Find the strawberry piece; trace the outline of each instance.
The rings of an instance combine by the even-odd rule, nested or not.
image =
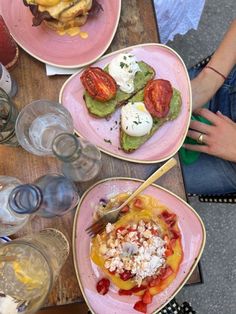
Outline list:
[[[140,286],[136,286],[131,289],[130,290],[134,293],[140,292],[141,291],[147,288],[146,286],[142,285]]]
[[[176,222],[176,218],[177,220],[176,214],[172,213],[170,213],[166,210],[164,211],[163,211],[161,215],[165,221],[168,225],[168,226],[173,227]]]
[[[171,234],[171,241],[173,239],[177,240],[176,239],[180,238],[180,236],[181,236],[179,232],[173,229],[170,230]]]
[[[110,284],[110,283],[109,279],[105,278],[101,278],[103,279],[99,280],[96,286],[96,288],[99,294],[104,295],[108,292]]]
[[[152,235],[156,236],[160,235],[159,234],[158,230],[152,229],[151,230]]]
[[[173,269],[169,266],[166,267],[161,269],[159,276],[160,276],[161,280],[165,280],[167,278],[172,274],[173,274]]]
[[[132,271],[126,271],[128,270],[124,271],[124,272],[120,274],[120,278],[124,281],[126,281],[135,276],[130,272]]]
[[[149,287],[154,287],[158,286],[161,280],[160,277],[153,277],[149,282]]]
[[[148,289],[147,289],[144,294],[142,298],[142,300],[144,304],[148,304],[152,303],[152,298],[153,298]]]
[[[0,14],[0,62],[7,68],[9,68],[14,65],[17,59],[18,55],[18,50],[17,46],[6,25],[2,16]]]
[[[120,289],[118,292],[118,294],[122,296],[123,295],[132,295],[133,291],[132,293],[132,290],[128,290]]]
[[[133,308],[137,311],[144,313],[148,312],[147,311],[147,304],[143,303],[143,301],[137,301],[134,306]]]
[[[134,206],[140,209],[142,209],[143,205],[143,203],[141,199],[137,198],[136,199],[134,202]]]
[[[127,205],[123,207],[120,211],[120,212],[125,213],[129,211],[129,206]]]
[[[119,226],[116,230],[117,233],[120,232],[124,231],[126,228],[122,226],[120,228]]]

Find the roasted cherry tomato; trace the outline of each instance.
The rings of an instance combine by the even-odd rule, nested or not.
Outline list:
[[[102,278],[102,279],[98,281],[96,288],[99,294],[104,295],[108,292],[110,284],[110,283],[109,279],[105,278]]]
[[[137,311],[144,313],[148,312],[147,311],[147,304],[143,303],[143,301],[140,301],[136,302],[133,308]]]
[[[96,67],[88,67],[83,73],[80,78],[82,83],[84,87],[91,97],[102,102],[105,102],[109,100],[115,96],[117,90],[117,86],[115,81],[110,74],[106,72],[100,68]]]
[[[161,79],[157,79],[155,80],[151,80],[146,86],[144,92],[144,102],[147,109],[151,114],[154,117],[161,118],[165,117],[168,113],[170,108],[170,104],[173,93],[173,90],[171,85],[169,81]]]

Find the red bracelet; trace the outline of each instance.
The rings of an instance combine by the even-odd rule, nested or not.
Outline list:
[[[219,75],[225,80],[226,80],[226,77],[224,75],[214,68],[210,66],[207,65],[204,67],[210,69]]]

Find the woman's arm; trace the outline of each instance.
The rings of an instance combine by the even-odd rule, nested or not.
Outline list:
[[[227,77],[233,67],[236,63],[236,20],[234,20],[230,26],[223,39],[221,43],[215,52],[210,61],[208,65],[214,68]],[[223,78],[218,74],[208,68],[204,68],[196,78],[191,81],[192,88],[193,102],[193,111],[198,108],[202,106],[209,101],[224,82]]]

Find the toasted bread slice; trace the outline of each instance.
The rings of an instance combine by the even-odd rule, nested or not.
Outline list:
[[[90,114],[98,118],[102,118],[110,116],[118,107],[124,104],[139,91],[143,89],[147,83],[149,81],[154,78],[155,74],[155,70],[149,65],[143,61],[139,61],[138,64],[141,70],[141,71],[137,72],[134,79],[134,92],[130,94],[122,91],[118,88],[116,95],[114,98],[106,102],[101,102],[93,99],[86,91],[84,95],[84,100],[87,108]],[[103,70],[108,71],[108,66]]]
[[[162,118],[153,118],[153,125],[151,130],[150,133],[140,137],[137,137],[131,136],[125,133],[121,127],[120,130],[120,145],[122,149],[123,150],[128,153],[130,153],[134,151],[144,144],[147,140],[151,138],[152,136],[165,122],[170,121],[176,119],[179,114],[181,109],[182,103],[181,95],[179,91],[173,88],[173,95],[171,100],[169,113],[168,113],[166,117]],[[140,91],[128,101],[133,102],[143,101],[144,97],[144,89]]]

